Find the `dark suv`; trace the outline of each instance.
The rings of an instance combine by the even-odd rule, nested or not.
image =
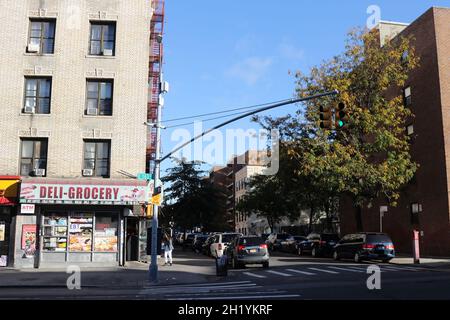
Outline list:
[[[261,237],[251,236],[237,236],[230,244],[226,249],[225,253],[228,257],[228,261],[232,266],[232,268],[237,268],[245,266],[247,264],[262,264],[264,268],[269,268],[269,254],[266,243]]]
[[[358,233],[356,234],[350,234],[343,237],[336,246],[333,255],[334,259],[338,260],[342,258],[351,258],[356,262],[360,262],[363,260],[381,260],[384,262],[388,262],[395,257],[395,252],[394,245],[391,239],[387,234],[379,233]]]
[[[290,234],[284,233],[273,233],[269,235],[266,241],[267,245],[268,245],[268,249],[272,251],[279,250],[281,249],[281,242],[286,240],[286,239],[290,237]]]
[[[321,234],[317,233],[312,233],[307,236],[307,240],[299,243],[297,247],[297,251],[299,255],[310,254],[314,257],[325,256],[331,256],[334,250],[334,246],[338,243],[340,237],[336,234],[322,233]]]

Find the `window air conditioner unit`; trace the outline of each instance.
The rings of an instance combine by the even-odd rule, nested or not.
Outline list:
[[[95,108],[87,108],[87,115],[97,115],[97,109]]]
[[[163,81],[162,83],[161,81],[161,93],[168,93],[169,91],[169,83],[167,81]]]
[[[83,173],[82,171],[83,176],[93,176],[93,169],[83,169]]]
[[[38,44],[29,43],[27,47],[27,51],[30,53],[39,53],[40,49],[40,45]]]
[[[45,176],[45,169],[35,169],[35,176]]]
[[[106,56],[112,56],[113,54],[113,50],[111,49],[104,49],[103,51],[103,55]]]
[[[25,106],[24,109],[24,113],[28,113],[31,114],[35,113],[35,107],[33,106]]]

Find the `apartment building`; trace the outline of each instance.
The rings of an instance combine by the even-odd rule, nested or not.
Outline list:
[[[382,213],[387,204],[382,198],[370,208],[364,208],[362,214],[364,231],[382,231],[390,234],[396,246],[397,251],[401,253],[412,253],[413,230],[420,231],[420,251],[422,255],[437,256],[450,256],[450,206],[449,202],[450,172],[450,23],[450,8],[432,7],[410,25],[390,22],[381,22],[378,28],[380,35],[380,42],[382,46],[387,36],[389,40],[396,37],[414,35],[416,54],[420,56],[420,66],[411,73],[403,92],[390,92],[386,94],[393,97],[403,93],[405,106],[410,107],[415,117],[405,123],[405,130],[411,137],[411,156],[420,166],[412,182],[403,190],[397,207],[388,207],[387,213]],[[341,203],[341,230],[343,234],[356,232],[355,209],[347,199]]]
[[[21,1],[5,0],[0,3],[0,39],[5,49],[0,54],[0,112],[1,139],[0,144],[0,186],[5,190],[18,189],[18,194],[7,199],[1,194],[3,204],[0,208],[0,225],[5,224],[4,241],[9,243],[8,249],[1,252],[8,265],[19,267],[35,267],[69,263],[106,264],[116,265],[125,263],[127,232],[133,222],[131,217],[141,214],[141,206],[147,199],[147,183],[131,178],[146,169],[147,126],[148,96],[150,22],[152,11],[150,0],[117,1],[85,0],[31,0]]]

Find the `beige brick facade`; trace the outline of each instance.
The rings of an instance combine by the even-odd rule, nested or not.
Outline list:
[[[111,178],[124,178],[116,171],[121,170],[136,174],[145,170],[146,138],[146,128],[143,124],[147,117],[149,43],[151,10],[150,0],[113,0],[109,1],[95,0],[28,0],[24,1],[4,0],[0,2],[0,42],[3,46],[0,55],[0,126],[1,130],[0,149],[0,175],[19,175],[20,137],[48,137],[48,151],[47,178],[76,178],[82,176],[83,158],[83,139],[111,139]],[[51,111],[49,115],[23,114],[25,76],[40,76],[51,76],[52,82]],[[86,100],[86,81],[88,79],[113,79],[113,116],[85,116]],[[30,21],[33,17],[56,19],[55,52],[51,55],[41,55],[26,53]],[[90,28],[90,21],[103,21],[116,21],[116,44],[114,57],[94,57],[88,55]]]

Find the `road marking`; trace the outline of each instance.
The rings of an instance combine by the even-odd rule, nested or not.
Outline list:
[[[308,269],[316,271],[328,273],[333,274],[339,274],[339,272],[332,271],[323,269],[315,268],[308,268]]]
[[[266,272],[274,274],[279,275],[286,277],[290,277],[293,275],[289,274],[280,272],[272,270],[270,270],[266,271]]]
[[[301,296],[297,294],[293,294],[291,295],[258,295],[250,296],[252,295],[246,296],[237,296],[225,297],[228,299],[232,299],[236,300],[241,299],[256,299],[277,298],[296,298],[301,297]],[[168,299],[171,300],[222,300],[224,299],[223,295],[222,297],[218,297],[192,298],[186,298]]]
[[[268,278],[265,276],[256,274],[248,272],[243,272],[243,274],[253,277],[260,278]]]
[[[167,285],[161,286],[157,285],[151,286],[144,286],[144,289],[162,289],[183,288],[195,288],[201,286],[219,286],[223,285],[242,284],[247,284],[252,282],[250,281],[236,281],[234,282],[227,282],[207,283],[186,284],[176,285]]]
[[[297,273],[307,275],[316,275],[316,273],[314,273],[303,271],[298,270],[294,269],[286,269],[286,271]]]
[[[393,271],[412,271],[416,272],[420,270],[417,269],[410,268],[404,267],[388,266],[383,266],[383,268]]]
[[[364,271],[360,270],[353,269],[348,267],[349,268],[344,268],[332,266],[329,266],[329,268],[330,268],[343,271],[355,272],[360,273],[364,273]]]

